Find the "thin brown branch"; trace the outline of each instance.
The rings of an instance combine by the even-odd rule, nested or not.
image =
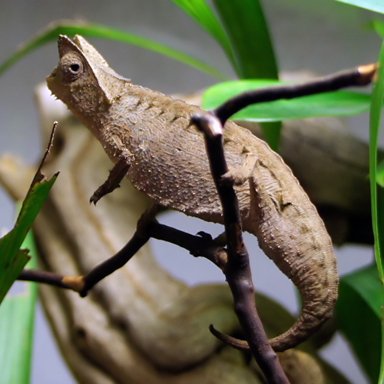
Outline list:
[[[30,189],[37,183],[44,179],[44,175],[42,173],[42,169],[50,152],[52,148],[56,131],[58,124],[56,120],[53,124],[48,142],[47,146],[40,162],[31,184]]]
[[[69,289],[73,289],[63,282],[64,275],[57,274],[52,272],[32,269],[25,269],[19,274],[18,280],[24,281],[28,281],[42,283],[62,288]]]
[[[271,87],[241,93],[241,94],[232,98],[215,109],[214,113],[223,125],[228,118],[242,109],[252,104],[263,102],[268,102],[283,99],[291,99],[316,94],[333,91],[348,87],[357,86],[364,86],[369,84],[373,81],[377,71],[377,64],[370,64],[357,67],[350,70],[343,71],[301,84],[287,85]]]
[[[214,115],[193,115],[192,121],[204,134],[211,171],[222,205],[228,252],[228,261],[224,270],[225,276],[233,295],[235,310],[247,339],[252,353],[269,383],[289,383],[276,354],[270,345],[255,305],[255,294],[253,285],[248,253],[243,241],[240,215],[237,198],[232,184],[227,179],[223,182],[223,176],[229,173],[224,153],[222,125]]]
[[[188,250],[190,254],[196,257],[203,257],[207,259],[224,271],[227,261],[227,251],[223,246],[221,241],[214,239],[208,234],[193,235],[160,223],[152,216],[149,218],[145,212],[145,221],[143,221],[133,236],[123,248],[114,255],[97,266],[84,276],[65,276],[47,271],[26,269],[22,271],[17,280],[29,281],[41,283],[67,289],[71,289],[78,292],[83,296],[100,281],[128,262],[147,240],[146,239],[152,238],[168,242]]]
[[[127,244],[118,252],[113,256],[103,262],[90,271],[88,274],[83,277],[83,286],[80,292],[81,297],[85,297],[90,289],[91,289],[100,281],[127,263],[137,252],[143,245],[145,245],[150,238],[149,227],[152,223],[156,215],[161,208],[156,205],[143,214],[138,223],[137,228],[134,234]]]
[[[203,257],[209,260],[224,271],[227,263],[227,250],[222,246],[221,242],[217,241],[206,234],[198,236],[199,235],[192,235],[183,231],[161,224],[156,221],[154,221],[148,229],[151,237],[171,243],[181,247],[189,251],[192,256],[199,257]]]

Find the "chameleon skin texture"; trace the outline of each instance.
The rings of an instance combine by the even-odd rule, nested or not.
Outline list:
[[[193,113],[202,113],[199,108],[152,90],[133,84],[113,71],[99,53],[82,36],[77,36],[72,40],[62,35],[58,41],[60,61],[57,67],[47,79],[48,87],[95,135],[112,161],[129,165],[127,176],[134,186],[159,204],[208,221],[222,223],[222,208],[210,173],[203,135],[189,122]],[[266,143],[232,122],[227,122],[224,132],[224,145],[227,161],[232,174],[240,181],[236,188],[244,230],[256,235],[263,251],[297,287],[302,295],[303,305],[300,316],[289,330],[270,341],[276,352],[292,348],[306,339],[332,315],[338,292],[338,276],[335,257],[331,240],[317,211],[287,165]]]

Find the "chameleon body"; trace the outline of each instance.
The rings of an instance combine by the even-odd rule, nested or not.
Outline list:
[[[121,174],[125,174],[136,188],[143,192],[160,205],[212,222],[223,223],[221,205],[210,172],[203,136],[190,121],[192,114],[201,113],[199,108],[152,90],[133,84],[113,71],[104,59],[86,40],[79,36],[71,39],[61,35],[58,42],[60,61],[57,67],[47,79],[48,87],[93,132]],[[232,174],[242,175],[242,182],[236,186],[243,228],[256,236],[263,251],[297,287],[302,295],[303,305],[301,313],[295,324],[283,334],[271,340],[272,347],[278,352],[295,346],[307,338],[331,316],[337,298],[338,280],[335,256],[330,238],[320,217],[307,195],[280,156],[271,150],[266,143],[231,121],[225,125],[224,142],[225,154]]]

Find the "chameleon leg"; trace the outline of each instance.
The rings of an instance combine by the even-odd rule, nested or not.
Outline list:
[[[90,202],[96,205],[97,202],[104,196],[110,193],[114,190],[120,186],[121,181],[127,173],[129,169],[129,164],[124,157],[116,163],[110,172],[108,177],[106,181],[100,186],[97,189],[90,198]]]

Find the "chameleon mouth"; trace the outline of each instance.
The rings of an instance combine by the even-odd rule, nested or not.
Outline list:
[[[56,77],[58,69],[57,70],[57,66],[47,78],[48,79],[52,77],[52,78]]]
[[[47,76],[46,81],[49,82],[53,81],[57,76],[58,72],[58,67],[54,68],[54,69],[51,74]]]
[[[48,88],[52,91],[50,92],[54,93],[55,83],[57,80],[58,68],[56,67],[49,76],[47,76],[46,81]]]

